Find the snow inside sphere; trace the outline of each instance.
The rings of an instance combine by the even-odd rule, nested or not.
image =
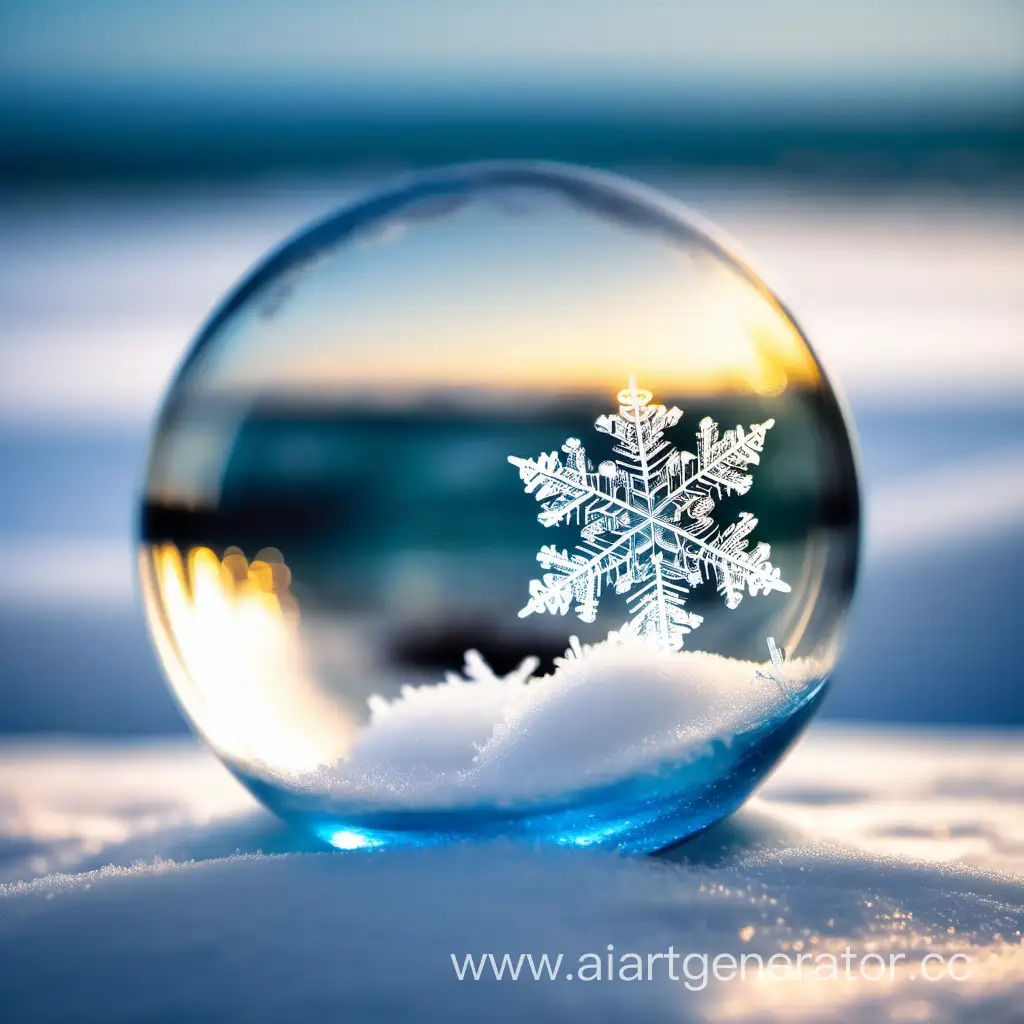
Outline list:
[[[640,852],[664,847],[732,812],[770,770],[818,706],[836,659],[856,571],[859,509],[855,464],[842,405],[800,329],[756,274],[670,199],[616,177],[564,166],[509,163],[458,167],[409,178],[334,213],[272,252],[224,301],[198,336],[168,393],[153,439],[140,518],[140,571],[151,630],[175,694],[195,727],[235,774],[274,811],[345,850],[496,836]]]

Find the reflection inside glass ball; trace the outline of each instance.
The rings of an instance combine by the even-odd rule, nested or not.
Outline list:
[[[666,200],[611,177],[561,167],[485,164],[426,175],[378,194],[299,235],[245,280],[204,329],[170,391],[154,438],[142,516],[140,567],[152,631],[176,694],[195,725],[234,772],[270,807],[345,850],[499,835],[640,851],[666,845],[732,811],[774,764],[818,705],[836,657],[856,564],[858,517],[856,479],[848,432],[833,390],[797,326],[758,278]]]

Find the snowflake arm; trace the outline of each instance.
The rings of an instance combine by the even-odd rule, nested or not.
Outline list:
[[[583,547],[577,549],[585,553],[571,555],[565,550],[560,551],[552,545],[543,547],[536,557],[542,568],[556,571],[544,573],[541,580],[532,580],[529,587],[530,601],[519,611],[519,618],[535,613],[567,614],[574,598],[577,602],[575,612],[584,621],[594,621],[603,581],[614,577],[615,572],[626,562],[630,554],[629,548],[620,549],[628,538],[624,537],[608,548],[594,553]]]
[[[703,617],[689,612],[684,608],[685,596],[689,591],[679,583],[679,577],[664,566],[664,558],[660,553],[652,556],[653,578],[642,587],[628,597],[627,601],[633,616],[626,627],[626,632],[639,637],[658,635],[670,649],[682,649],[683,637],[703,621]]]
[[[688,551],[689,567],[688,578],[695,582],[708,577],[709,572],[713,572],[716,578],[719,592],[725,599],[727,608],[735,609],[742,599],[745,586],[751,596],[774,591],[789,592],[791,588],[781,578],[781,570],[769,562],[770,546],[762,541],[751,551],[747,550],[747,537],[757,525],[757,519],[748,513],[741,513],[739,520],[722,531],[715,531],[715,536],[707,541],[697,541],[684,531],[680,531],[686,538],[692,540],[698,552],[691,557]]]
[[[687,464],[680,475],[682,477],[659,507],[659,513],[671,505],[707,495],[714,491],[719,498],[726,494],[746,495],[752,484],[752,474],[743,472],[748,466],[759,465],[767,433],[776,424],[772,418],[745,431],[741,425],[726,431],[724,437],[719,437],[719,426],[708,416],[701,421],[698,435],[698,454],[685,453]],[[685,475],[691,461],[697,465],[692,473]]]
[[[598,417],[594,425],[598,431],[609,434],[617,441],[614,450],[619,457],[616,461],[618,479],[625,483],[630,494],[638,497],[647,509],[653,511],[658,494],[669,487],[673,469],[679,464],[679,456],[664,436],[665,429],[678,423],[683,413],[677,407],[651,406],[652,393],[638,389],[632,381],[630,387],[619,394],[620,413]]]
[[[634,511],[630,505],[602,489],[612,487],[606,474],[589,472],[584,448],[577,439],[571,437],[561,449],[569,455],[564,464],[556,452],[542,453],[536,460],[508,455],[508,461],[519,468],[526,492],[533,494],[543,505],[538,517],[543,526],[551,526],[568,519],[574,514],[585,508],[594,510],[598,515],[615,505],[627,512]]]

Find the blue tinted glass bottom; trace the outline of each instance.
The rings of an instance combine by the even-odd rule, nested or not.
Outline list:
[[[698,832],[734,812],[767,775],[811,718],[827,687],[824,681],[802,693],[801,699],[782,714],[729,738],[710,741],[690,761],[664,763],[659,769],[602,786],[522,805],[470,805],[438,809],[370,809],[333,798],[294,793],[231,766],[238,777],[260,800],[283,819],[311,832],[336,849],[370,851],[497,838],[635,853],[654,852]]]

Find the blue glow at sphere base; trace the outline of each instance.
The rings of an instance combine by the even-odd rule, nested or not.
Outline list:
[[[341,849],[374,849],[497,836],[641,852],[666,846],[732,812],[776,763],[820,703],[839,650],[858,557],[859,502],[849,428],[832,385],[790,314],[747,266],[669,199],[611,176],[554,165],[486,164],[447,169],[398,182],[299,234],[249,274],[204,327],[167,394],[154,436],[140,518],[140,572],[151,630],[173,689],[191,722],[234,773],[269,807]]]
[[[579,847],[612,849],[628,853],[647,853],[668,847],[729,815],[742,804],[804,728],[824,693],[824,685],[818,687],[787,717],[725,742],[712,744],[693,762],[665,766],[660,772],[641,775],[619,783],[564,796],[557,800],[511,808],[491,804],[434,811],[374,811],[337,804],[320,796],[302,797],[236,769],[236,774],[260,800],[281,817],[311,831],[337,849],[367,851],[499,838]]]

